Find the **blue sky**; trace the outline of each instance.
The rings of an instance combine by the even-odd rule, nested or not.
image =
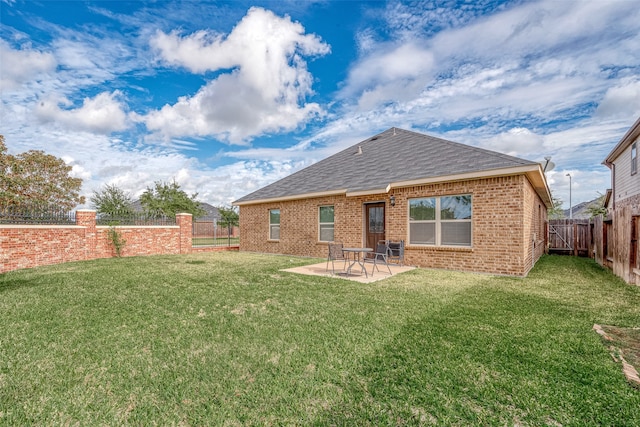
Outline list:
[[[640,114],[640,9],[635,1],[449,1],[439,2],[291,1],[245,2],[167,1],[43,1],[0,0],[0,129],[12,154],[38,148],[64,159],[83,180],[83,193],[88,196],[105,184],[114,184],[137,196],[156,181],[176,180],[184,190],[213,205],[227,205],[244,195],[390,127],[400,127],[541,162],[548,155],[557,166],[547,176],[551,191],[569,207],[569,172],[572,176],[572,203],[592,200],[610,187],[610,174],[601,163]]]

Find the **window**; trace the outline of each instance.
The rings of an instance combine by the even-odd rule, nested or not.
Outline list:
[[[273,209],[269,211],[269,240],[280,240],[280,209]]]
[[[319,206],[319,241],[334,241],[334,206]]]
[[[471,220],[472,202],[471,195],[450,196],[412,199],[409,202],[409,244],[424,245],[449,246],[458,246],[471,247]]]
[[[632,144],[631,149],[631,173],[632,175],[637,173],[637,141]]]

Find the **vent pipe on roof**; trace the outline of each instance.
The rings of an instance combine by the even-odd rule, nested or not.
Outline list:
[[[361,146],[358,146],[358,149],[356,153],[354,154],[357,155],[361,155],[363,153],[362,148]]]

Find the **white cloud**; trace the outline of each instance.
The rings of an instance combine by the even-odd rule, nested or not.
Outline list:
[[[506,132],[503,132],[489,139],[486,143],[482,144],[485,148],[514,156],[525,158],[532,153],[539,153],[544,151],[544,137],[533,132],[526,128],[513,128]]]
[[[108,133],[125,130],[128,126],[124,103],[120,100],[122,93],[118,91],[110,93],[103,92],[92,98],[85,98],[81,107],[73,109],[66,109],[60,108],[60,104],[67,106],[71,103],[67,99],[55,100],[43,100],[35,107],[35,114],[41,122],[55,122],[69,129],[99,133]]]
[[[411,43],[379,49],[368,55],[354,66],[350,72],[345,89],[341,92],[341,97],[347,99],[359,94],[358,108],[362,110],[374,108],[383,103],[391,101],[400,102],[412,99],[420,92],[431,77],[431,71],[433,67],[433,54],[417,44]]]
[[[201,31],[182,37],[175,31],[168,34],[159,31],[151,41],[152,46],[166,63],[177,66],[183,66],[195,73],[222,72],[219,76],[210,81],[193,96],[183,96],[173,105],[167,105],[140,118],[149,130],[159,132],[165,137],[214,135],[233,143],[240,143],[247,139],[265,132],[275,132],[293,129],[313,117],[322,113],[322,108],[317,103],[305,103],[305,97],[311,94],[313,78],[307,69],[303,56],[324,55],[330,48],[316,36],[304,34],[304,28],[287,17],[281,18],[269,11],[252,7],[247,14],[227,36]]]
[[[598,106],[596,114],[600,118],[621,118],[630,120],[640,115],[640,80],[627,80],[618,85],[608,89]]]
[[[616,80],[611,79],[611,73],[631,73],[640,61],[640,33],[639,29],[640,11],[628,2],[565,2],[544,1],[520,4],[478,19],[476,10],[445,16],[434,27],[448,28],[434,35],[424,32],[424,28],[432,28],[432,18],[439,13],[433,6],[411,7],[413,15],[409,20],[406,7],[392,6],[385,12],[392,29],[398,29],[393,41],[373,45],[369,36],[366,52],[352,66],[342,93],[347,100],[354,99],[358,101],[347,103],[344,114],[358,114],[371,107],[384,105],[384,111],[377,109],[377,117],[386,115],[389,123],[401,115],[418,127],[435,121],[446,124],[478,120],[507,123],[517,117],[527,117],[531,120],[555,120],[558,114],[598,101]],[[601,109],[610,110],[612,102],[618,105],[635,94],[635,89],[625,94],[621,88],[620,93],[611,93]],[[606,71],[621,66],[621,71]],[[633,109],[637,101],[637,96],[631,103]]]
[[[43,52],[31,49],[26,49],[18,50],[12,49],[6,41],[0,39],[0,66],[0,90],[6,91],[19,88],[25,82],[36,79],[44,74],[50,73],[54,71],[57,65],[55,58],[50,52]]]

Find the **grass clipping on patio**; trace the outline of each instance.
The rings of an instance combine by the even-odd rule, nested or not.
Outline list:
[[[609,348],[614,361],[622,363],[623,371],[629,383],[640,389],[640,377],[637,370],[640,369],[640,328],[627,328],[608,325],[602,325],[594,324],[594,330],[601,335],[604,341],[609,344]]]

